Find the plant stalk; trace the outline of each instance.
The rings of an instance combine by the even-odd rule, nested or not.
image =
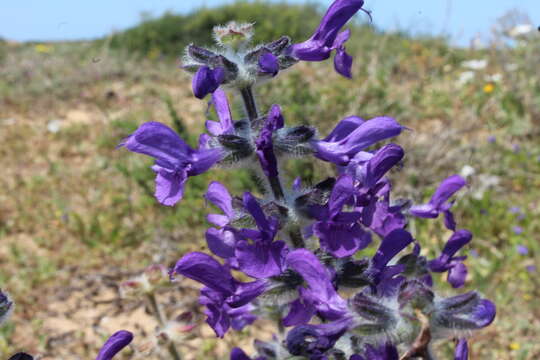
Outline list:
[[[167,320],[160,307],[158,303],[154,293],[147,293],[147,299],[150,305],[152,313],[162,327],[165,326]],[[167,348],[173,360],[181,360],[181,356],[178,350],[173,342],[169,340],[168,343]]]
[[[258,118],[258,113],[255,100],[252,89],[251,87],[247,87],[240,90],[241,95],[244,103],[244,106],[250,122],[252,122],[256,119]]]

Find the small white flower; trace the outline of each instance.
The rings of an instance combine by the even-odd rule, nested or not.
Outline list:
[[[516,26],[509,30],[509,34],[510,36],[515,38],[527,35],[528,34],[533,31],[533,26],[530,24],[521,24]]]
[[[469,165],[465,165],[461,170],[460,175],[465,178],[468,178],[469,176],[474,175],[476,171],[473,167]]]
[[[59,132],[60,129],[62,125],[62,121],[60,120],[51,120],[47,125],[47,129],[49,132],[54,134],[55,133]]]
[[[465,71],[460,74],[458,80],[457,79],[457,84],[460,86],[462,86],[474,79],[475,75],[476,74],[472,71]]]
[[[471,60],[462,62],[462,66],[469,69],[474,70],[481,70],[486,68],[488,63],[488,61],[484,59],[474,59],[476,60]]]
[[[488,75],[487,74],[485,78],[487,82],[492,82],[497,83],[501,81],[502,79],[502,74],[498,73],[494,74]]]

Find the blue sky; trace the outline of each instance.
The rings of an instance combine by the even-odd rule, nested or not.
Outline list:
[[[157,16],[168,10],[176,12],[187,12],[201,6],[212,6],[232,2],[231,0],[84,0],[0,0],[0,36],[12,40],[20,41],[33,40],[56,40],[97,38],[116,30],[120,30],[136,24],[140,19],[140,14],[145,11]],[[540,0],[365,0],[365,8],[372,10],[375,25],[383,29],[403,29],[415,32],[439,34],[450,34],[454,42],[465,46],[474,35],[482,34],[485,38],[496,19],[511,9],[517,9],[528,14],[535,25],[540,25]],[[312,0],[324,6],[330,4],[332,0]],[[290,2],[301,3],[305,0],[286,0]]]

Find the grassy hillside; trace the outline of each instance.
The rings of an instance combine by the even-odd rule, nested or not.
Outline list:
[[[187,42],[208,43],[208,29],[234,18],[255,21],[260,41],[279,36],[284,28],[298,41],[308,36],[317,21],[317,10],[309,7],[241,3],[182,16],[169,14],[97,43],[0,44],[0,155],[3,163],[0,185],[0,287],[9,290],[18,303],[12,322],[0,330],[0,358],[19,349],[43,354],[45,359],[91,358],[104,337],[118,326],[130,326],[141,343],[151,338],[154,324],[139,303],[119,300],[117,283],[152,263],[170,264],[188,249],[203,249],[206,208],[202,196],[211,178],[229,183],[233,194],[256,186],[248,173],[217,171],[188,181],[185,200],[175,208],[160,207],[153,198],[152,160],[115,148],[119,141],[144,121],[157,120],[175,127],[193,144],[204,126],[206,103],[192,97],[189,77],[178,69],[175,59]],[[418,201],[427,200],[439,181],[453,173],[468,172],[470,186],[454,207],[460,227],[471,229],[475,236],[470,246],[468,289],[477,288],[497,303],[499,311],[495,323],[472,339],[472,359],[539,359],[540,309],[536,300],[540,295],[539,269],[540,245],[540,80],[537,74],[540,56],[540,39],[533,35],[508,48],[499,43],[485,49],[454,49],[442,39],[417,39],[401,34],[386,34],[358,24],[348,49],[355,55],[352,81],[334,75],[331,62],[300,64],[257,90],[262,110],[277,102],[282,105],[287,124],[304,123],[317,125],[324,135],[342,117],[353,114],[367,118],[389,114],[411,129],[395,140],[407,150],[403,169],[392,174],[398,193]],[[190,358],[205,359],[224,353],[233,342],[249,343],[247,333],[218,344],[203,325],[201,339],[188,343]],[[410,228],[434,254],[449,236],[442,227],[417,219]],[[183,291],[163,294],[171,309],[198,307],[189,283]],[[306,181],[317,181],[333,169],[293,160],[286,165],[300,172]],[[240,115],[240,99],[234,99],[234,114]],[[526,255],[517,251],[518,244],[528,248]],[[267,333],[264,323],[259,325],[264,338]]]

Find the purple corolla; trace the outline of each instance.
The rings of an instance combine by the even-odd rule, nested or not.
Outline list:
[[[293,44],[290,48],[290,54],[299,60],[310,61],[322,61],[328,59],[332,51],[336,49],[336,54],[334,60],[334,65],[337,72],[346,77],[351,77],[351,73],[352,57],[346,53],[344,44],[350,36],[350,31],[347,30],[340,33],[341,28],[363,7],[364,0],[336,0],[331,4],[313,35],[307,40],[301,43]]]
[[[437,218],[440,212],[444,213],[445,221],[445,226],[449,229],[455,231],[456,227],[456,224],[454,220],[453,215],[450,210],[452,203],[447,200],[468,183],[459,175],[452,175],[443,181],[439,186],[427,204],[411,206],[410,213],[415,216],[425,218]]]
[[[234,318],[242,317],[245,324],[248,308],[239,309],[248,304],[265,290],[265,283],[261,281],[255,281],[247,283],[240,282],[233,278],[229,269],[222,265],[209,255],[198,252],[193,252],[187,254],[179,260],[171,271],[171,275],[180,274],[206,285],[201,291],[200,303],[206,306],[207,322],[214,330],[218,337],[223,337],[226,332],[229,328]]]
[[[96,359],[97,360],[110,360],[131,342],[133,338],[133,334],[131,332],[124,330],[120,330],[112,335],[106,342],[101,349]]]
[[[201,66],[193,77],[192,82],[192,87],[195,97],[202,99],[208,94],[214,92],[224,80],[224,76],[225,74],[223,68],[219,67],[212,69],[207,66]]]
[[[322,140],[313,140],[311,143],[315,156],[322,160],[345,166],[362,150],[380,141],[399,135],[404,127],[391,117],[378,117],[368,121],[364,121],[357,117],[349,117],[342,120],[331,133],[331,134]]]
[[[322,208],[315,216],[319,221],[314,224],[313,229],[314,234],[319,237],[321,248],[327,251],[337,257],[344,257],[352,255],[359,250],[368,246],[371,241],[371,237],[369,233],[365,231],[358,222],[361,216],[360,212],[343,212],[342,209],[354,194],[355,190],[352,177],[348,175],[342,175],[337,181],[331,193],[326,207]]]
[[[460,229],[453,233],[445,245],[440,256],[428,263],[429,269],[434,272],[443,272],[448,271],[448,281],[454,288],[458,288],[464,285],[467,274],[468,273],[467,268],[462,262],[467,256],[455,257],[454,256],[460,249],[471,241],[472,235],[468,230]]]
[[[156,174],[156,187],[155,196],[162,205],[172,206],[182,199],[184,187],[188,177],[202,174],[223,158],[222,149],[203,149],[195,150],[190,147],[169,127],[159,122],[147,122],[142,125],[132,134],[125,139],[120,145],[125,147],[130,151],[147,155],[153,157],[156,161],[152,168]]]

